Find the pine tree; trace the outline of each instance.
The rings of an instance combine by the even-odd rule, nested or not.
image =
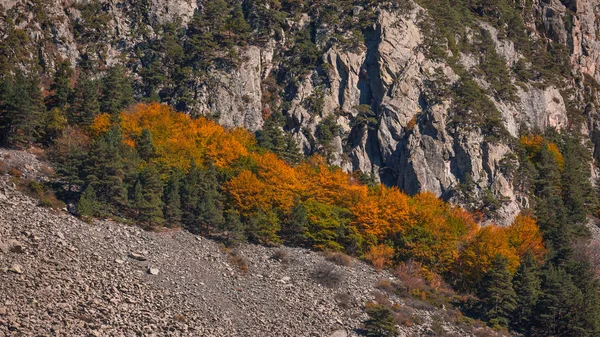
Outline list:
[[[232,209],[228,209],[225,213],[225,218],[221,226],[222,231],[226,232],[226,240],[229,245],[235,245],[242,242],[246,241],[245,229],[239,214],[236,210]]]
[[[531,336],[533,326],[536,313],[535,311],[541,291],[541,281],[537,265],[532,254],[528,253],[525,257],[518,269],[513,279],[513,286],[516,296],[516,301],[517,307],[513,315],[512,327],[526,336]]]
[[[13,85],[9,87],[2,109],[4,115],[1,127],[3,128],[6,143],[12,145],[23,146],[34,142],[40,140],[41,134],[41,127],[45,112],[42,95],[37,77],[35,76],[26,77],[22,72],[18,70],[15,75]]]
[[[582,331],[571,329],[577,324],[574,324],[578,319],[579,312],[575,309],[580,306],[583,301],[582,294],[574,284],[571,275],[563,268],[548,264],[543,273],[542,284],[543,291],[539,298],[538,305],[536,309],[536,322],[532,336],[592,336],[587,334],[582,334]]]
[[[148,161],[155,156],[155,149],[150,131],[151,130],[143,129],[141,134],[137,142],[137,150],[139,155],[143,160]]]
[[[127,198],[126,188],[124,180],[125,176],[122,152],[122,137],[120,129],[113,127],[105,134],[96,139],[93,143],[85,165],[86,171],[86,182],[93,186],[103,207],[105,212],[116,215],[128,205]]]
[[[59,107],[55,107],[47,112],[45,121],[44,122],[44,135],[43,142],[47,145],[51,144],[60,137],[68,125],[66,116],[63,110]]]
[[[114,116],[119,114],[123,109],[134,103],[133,92],[130,80],[126,74],[124,68],[120,64],[109,69],[106,75],[102,80],[101,106],[100,109],[103,112],[108,113]]]
[[[138,219],[151,225],[160,225],[164,222],[163,213],[163,207],[164,205],[162,200],[163,192],[163,184],[158,172],[154,166],[147,166],[140,172],[140,178],[142,189],[142,194],[143,200],[142,207],[138,209],[139,213]]]
[[[181,189],[181,198],[182,222],[189,231],[198,231],[199,227],[197,223],[198,205],[200,198],[200,192],[199,181],[201,172],[199,167],[192,160],[190,169],[183,179]]]
[[[301,245],[306,244],[307,238],[305,237],[305,233],[309,225],[306,209],[302,203],[299,199],[295,199],[294,204],[291,210],[289,215],[286,220],[283,224],[281,232],[282,237],[288,242],[294,245]]]
[[[549,248],[551,253],[550,258],[556,261],[567,259],[571,250],[570,246],[573,238],[573,226],[568,223],[567,213],[560,190],[560,171],[554,155],[544,146],[540,152],[539,164],[537,165],[538,177],[535,183],[535,196],[537,197],[536,208],[536,215],[538,224],[543,233],[544,240]]]
[[[98,215],[98,203],[96,194],[92,186],[90,184],[82,194],[77,205],[77,211],[81,217],[92,217]]]
[[[379,305],[375,305],[368,307],[366,311],[369,317],[365,324],[365,329],[367,332],[367,336],[378,337],[392,337],[397,335],[398,331],[395,324],[393,312],[389,308]]]
[[[516,295],[512,286],[512,278],[507,266],[508,262],[504,257],[498,254],[495,259],[490,269],[483,278],[478,292],[479,302],[479,309],[482,317],[492,325],[495,326],[507,327],[516,307]]]
[[[181,204],[180,193],[180,186],[181,184],[180,179],[181,173],[175,170],[171,174],[164,194],[165,198],[164,203],[165,205],[163,213],[168,224],[172,226],[177,226],[181,224],[182,218]]]
[[[276,213],[259,208],[255,214],[248,219],[247,230],[248,228],[248,236],[254,241],[261,244],[274,245],[281,243],[281,240],[279,236],[280,226],[280,221]]]
[[[69,61],[59,62],[53,78],[53,82],[49,88],[52,93],[46,101],[46,105],[49,111],[53,108],[58,108],[62,109],[66,108],[69,103],[71,96],[71,78],[74,74]]]
[[[70,125],[76,125],[84,127],[89,126],[94,120],[97,115],[100,114],[100,105],[98,100],[99,92],[97,82],[92,79],[84,72],[82,72],[74,89],[72,103],[68,111],[68,121]]]
[[[267,119],[262,129],[256,132],[256,138],[258,145],[277,154],[282,159],[291,164],[298,164],[302,158],[298,143],[291,134],[284,133],[282,130],[284,123],[284,116],[279,112],[273,112]]]

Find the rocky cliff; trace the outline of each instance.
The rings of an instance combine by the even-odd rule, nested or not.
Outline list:
[[[508,224],[523,207],[529,206],[529,197],[518,184],[510,164],[516,157],[516,144],[521,135],[550,128],[583,134],[597,147],[600,143],[600,126],[595,108],[597,83],[600,79],[600,39],[598,35],[600,7],[594,0],[560,1],[522,1],[499,15],[482,5],[471,5],[472,20],[458,31],[447,32],[454,27],[427,1],[398,1],[365,8],[359,0],[346,14],[361,33],[357,42],[350,31],[324,21],[320,10],[301,6],[292,13],[269,2],[243,1],[244,17],[252,23],[255,35],[259,27],[252,21],[259,9],[289,13],[288,17],[277,19],[282,23],[257,39],[234,46],[238,61],[231,67],[210,66],[200,75],[191,77],[183,84],[190,98],[184,109],[193,115],[211,115],[228,127],[241,126],[253,131],[261,129],[267,116],[274,111],[281,111],[286,118],[284,130],[293,134],[305,153],[325,152],[333,163],[349,171],[359,170],[388,185],[396,185],[410,194],[426,190],[453,202],[481,209],[493,198],[495,207],[489,209],[489,215]],[[148,41],[159,40],[166,24],[189,26],[195,12],[207,7],[203,1],[157,0],[138,2],[110,0],[100,2],[92,21],[88,2],[68,1],[1,1],[4,27],[10,22],[26,33],[32,46],[31,58],[39,57],[42,74],[52,75],[57,59],[68,59],[74,65],[93,58],[99,64],[98,71],[115,64],[125,64],[137,82],[144,82],[144,58],[140,56]],[[290,61],[299,50],[294,47],[303,31],[308,31],[319,55],[290,80]],[[320,130],[328,118],[336,123],[331,136],[323,142]],[[552,68],[561,62],[562,50],[568,70],[560,72]],[[502,21],[507,13],[517,13],[516,21]],[[539,75],[522,75],[539,66]],[[177,104],[173,97],[160,97],[164,102]],[[372,13],[365,19],[361,16],[368,8]],[[524,29],[512,31],[518,21]],[[547,59],[552,67],[541,64]]]

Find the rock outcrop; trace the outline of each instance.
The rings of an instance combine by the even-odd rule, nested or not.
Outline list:
[[[319,67],[300,78],[295,91],[285,93],[288,101],[286,131],[293,133],[307,154],[320,145],[314,143],[319,123],[333,113],[340,130],[331,142],[332,162],[348,171],[359,170],[370,174],[383,183],[397,186],[409,193],[430,191],[446,199],[460,203],[465,201],[457,197],[460,185],[471,179],[475,185],[471,192],[476,199],[490,193],[503,204],[496,212],[499,223],[509,223],[527,202],[527,196],[518,192],[511,177],[501,170],[501,162],[513,152],[512,142],[520,136],[521,130],[565,129],[569,124],[567,113],[568,99],[584,100],[586,90],[585,77],[600,81],[599,5],[594,0],[562,1],[537,1],[533,2],[533,14],[539,23],[538,27],[528,24],[534,39],[551,39],[570,48],[573,72],[581,81],[572,84],[576,92],[569,97],[557,85],[519,82],[515,100],[506,100],[489,97],[500,113],[501,122],[510,137],[490,140],[481,129],[454,125],[452,98],[442,97],[440,102],[429,102],[427,93],[432,82],[441,81],[452,87],[460,77],[451,65],[429,56],[424,46],[426,33],[421,24],[427,20],[427,11],[415,4],[403,10],[380,9],[360,48],[346,48],[335,44],[324,49]],[[281,51],[287,47],[285,38],[273,38],[257,46],[252,45],[239,48],[241,64],[234,70],[212,69],[204,80],[193,84],[193,102],[189,106],[190,114],[217,116],[221,124],[230,127],[244,127],[252,131],[260,130],[270,109],[265,102],[264,82],[281,68]],[[140,41],[136,32],[142,29],[153,31],[154,24],[169,23],[178,18],[184,26],[203,1],[153,0],[145,10],[146,20],[139,21],[139,8],[127,1],[103,0],[102,3],[110,17],[107,30],[112,42],[103,43],[103,56],[107,65],[118,63],[125,57],[131,58],[130,67],[135,77],[139,63],[133,55]],[[32,13],[18,25],[35,41],[41,41],[42,34],[51,34],[53,48],[39,47],[44,65],[50,73],[56,59],[69,59],[74,65],[86,48],[77,42],[72,26],[82,15],[75,2],[50,1],[45,8],[52,26],[50,30],[42,28],[38,18]],[[501,39],[497,30],[490,24],[480,22],[481,28],[489,32],[496,52],[510,69],[523,57],[510,39]],[[585,109],[589,120],[583,131],[589,133],[594,144],[600,144],[600,127],[593,106]],[[375,115],[376,125],[357,124],[360,104],[369,106]],[[27,11],[26,1],[0,1],[4,14]],[[468,71],[474,71],[480,61],[472,55],[460,54],[460,64]],[[306,26],[310,18],[304,13],[299,19],[288,18],[292,32]],[[486,90],[490,85],[484,78],[476,77],[478,85]]]

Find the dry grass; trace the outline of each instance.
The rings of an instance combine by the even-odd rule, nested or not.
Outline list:
[[[229,256],[228,260],[230,264],[236,267],[242,274],[246,274],[248,271],[248,264],[246,258],[241,255],[238,251],[234,250],[230,250],[228,254]]]
[[[23,176],[23,172],[15,167],[12,167],[8,172],[10,175],[16,178],[22,178]]]
[[[338,288],[344,280],[344,275],[333,266],[327,263],[321,263],[314,269],[311,275],[314,281],[317,283],[330,288]]]
[[[36,147],[31,147],[28,152],[29,152],[35,156],[39,161],[47,161],[48,158],[44,149]]]
[[[56,198],[56,196],[52,190],[41,183],[33,180],[23,179],[15,179],[17,187],[25,194],[33,198],[38,200],[39,206],[56,209],[61,209],[65,207],[64,203]]]
[[[291,260],[287,253],[284,251],[280,249],[277,249],[270,258],[273,260],[283,263],[287,263],[291,262]]]
[[[322,253],[324,254],[326,260],[340,266],[351,267],[353,263],[353,261],[351,257],[343,253],[335,252],[326,252]]]
[[[352,297],[349,292],[340,292],[335,294],[334,298],[338,306],[344,309],[348,309],[352,307],[353,298]]]
[[[11,168],[10,167],[9,165],[4,162],[5,161],[0,160],[0,174],[5,174],[9,172]]]

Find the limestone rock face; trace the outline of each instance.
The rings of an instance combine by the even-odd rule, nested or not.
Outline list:
[[[349,49],[335,43],[323,49],[320,67],[303,76],[292,91],[284,87],[279,94],[287,99],[285,130],[292,133],[307,154],[317,149],[314,141],[320,121],[333,114],[340,130],[331,143],[333,163],[348,171],[359,170],[373,175],[375,179],[389,185],[395,185],[409,193],[428,191],[457,203],[461,186],[472,182],[471,196],[477,198],[490,193],[503,202],[496,215],[500,223],[509,223],[527,203],[527,198],[515,190],[513,178],[505,169],[505,161],[514,154],[510,144],[521,136],[521,130],[565,129],[568,125],[566,96],[562,88],[515,82],[516,98],[510,101],[489,97],[499,112],[502,125],[510,136],[492,140],[479,128],[455,122],[452,98],[444,97],[433,103],[430,92],[432,83],[441,80],[450,88],[461,78],[450,65],[430,58],[424,48],[426,34],[421,25],[428,12],[414,3],[411,10],[395,11],[381,8],[361,47]],[[265,80],[282,74],[281,51],[289,42],[284,38],[271,38],[258,45],[239,46],[240,65],[234,70],[210,69],[205,79],[190,84],[194,100],[189,107],[189,114],[211,116],[227,127],[244,127],[252,131],[260,130],[271,107],[266,103]],[[570,48],[573,73],[600,81],[600,4],[595,0],[562,1],[558,0],[533,0],[533,15],[540,19],[538,25],[528,24],[538,39],[550,39]],[[112,42],[104,44],[102,56],[108,66],[128,58],[134,79],[139,62],[135,55],[136,45],[142,42],[136,32],[143,29],[155,34],[152,27],[179,19],[184,26],[205,1],[185,0],[151,0],[141,21],[134,1],[100,0],[110,15],[108,30]],[[77,42],[73,26],[83,15],[76,5],[84,1],[47,1],[45,12],[51,19],[52,48],[40,48],[39,52],[47,68],[52,70],[56,59],[68,59],[74,65],[86,47]],[[44,30],[32,12],[28,14],[25,0],[0,0],[1,13],[18,10],[28,18],[20,24],[34,42],[40,40]],[[496,52],[510,69],[521,57],[513,42],[499,37],[499,32],[491,25],[481,21],[480,28],[488,31]],[[586,110],[588,122],[584,127],[596,149],[595,157],[600,159],[600,122],[595,109]],[[358,106],[369,106],[378,121],[370,125],[356,123],[360,119]],[[480,61],[477,56],[461,54],[458,61],[468,71],[475,71]],[[298,18],[287,18],[291,31],[306,27],[311,19],[307,13]],[[475,78],[480,87],[487,88],[491,85],[482,78]],[[584,84],[575,84],[579,91],[574,94],[579,97],[586,89]]]

